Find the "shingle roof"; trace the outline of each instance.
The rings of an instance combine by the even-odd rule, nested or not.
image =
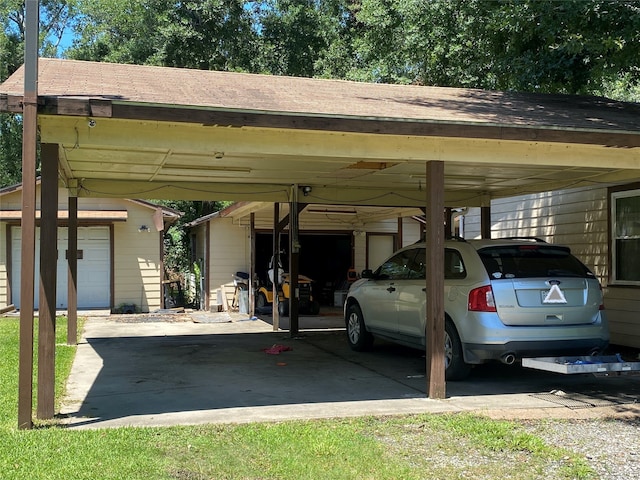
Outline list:
[[[469,89],[363,83],[346,81],[196,70],[150,66],[116,64],[41,58],[39,62],[39,96],[111,100],[114,104],[120,102],[219,110],[276,112],[291,115],[315,115],[325,117],[350,117],[452,123],[587,129],[640,130],[640,105],[613,101],[600,97],[584,97],[564,95],[525,94]],[[23,95],[22,75],[20,70],[0,86],[0,94],[12,96]]]

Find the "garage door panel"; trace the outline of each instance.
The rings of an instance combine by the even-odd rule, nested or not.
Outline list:
[[[110,304],[110,227],[79,227],[78,232],[78,250],[82,250],[82,258],[78,258],[78,276],[77,280],[78,300],[78,308],[109,308]],[[67,262],[68,228],[58,228],[58,250],[56,294],[56,308],[63,309],[68,307],[67,298],[67,283],[68,269]],[[12,230],[12,303],[19,309],[20,297],[21,228],[15,226]],[[36,229],[36,251],[35,262],[36,274],[34,286],[34,306],[38,309],[39,301],[39,238],[40,230]]]

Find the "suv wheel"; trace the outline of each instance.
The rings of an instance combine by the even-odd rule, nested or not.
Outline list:
[[[461,341],[454,325],[451,321],[447,320],[445,323],[445,374],[446,380],[461,380],[467,377],[471,370],[471,366],[465,363],[463,357]]]
[[[373,336],[366,329],[363,316],[360,307],[356,304],[352,304],[347,308],[346,317],[346,327],[347,337],[350,348],[356,351],[365,351],[370,349],[373,343]]]

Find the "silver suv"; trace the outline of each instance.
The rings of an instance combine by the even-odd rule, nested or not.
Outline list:
[[[450,240],[445,242],[445,351],[446,379],[459,380],[467,376],[472,365],[498,359],[509,365],[524,357],[597,354],[608,346],[609,334],[600,284],[592,272],[573,255],[567,247],[549,244],[536,240]],[[425,349],[426,300],[425,287],[425,243],[418,243],[399,250],[374,271],[364,270],[362,277],[351,286],[345,304],[344,311],[348,342],[352,349],[360,351],[371,348],[374,336],[416,348]]]

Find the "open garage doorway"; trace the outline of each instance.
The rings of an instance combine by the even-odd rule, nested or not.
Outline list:
[[[334,292],[348,288],[347,274],[353,266],[353,232],[306,232],[299,235],[300,246],[300,260],[299,273],[313,279],[312,288],[312,296],[323,306],[334,306]],[[256,272],[261,284],[266,284],[269,266],[273,251],[273,241],[271,232],[257,232],[256,237]],[[281,252],[281,262],[285,271],[288,271],[288,247],[289,243],[288,234],[284,233],[280,237]]]

